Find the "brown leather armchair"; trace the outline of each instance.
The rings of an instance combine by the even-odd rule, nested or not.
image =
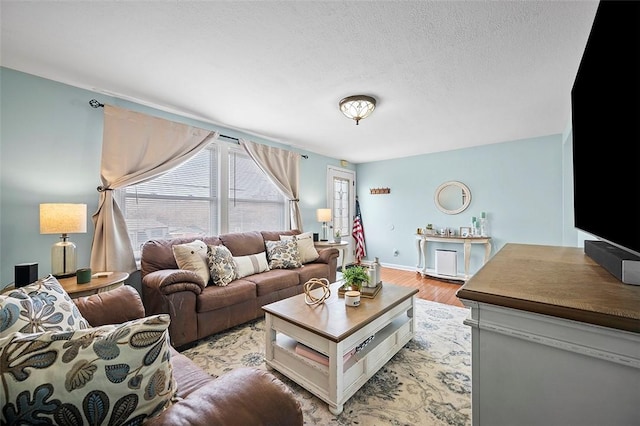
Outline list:
[[[193,425],[303,425],[303,417],[300,405],[288,387],[268,371],[252,368],[244,368],[236,369],[217,378],[213,378],[186,357],[173,349],[171,360],[174,377],[178,385],[178,401],[159,415],[149,420],[145,425]],[[126,285],[110,291],[74,300],[81,313],[92,326],[120,323],[145,316],[145,310],[138,292],[132,287]]]

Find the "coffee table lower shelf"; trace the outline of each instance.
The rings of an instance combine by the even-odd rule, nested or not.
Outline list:
[[[410,297],[381,316],[373,320],[342,340],[337,342],[266,312],[265,323],[267,332],[265,362],[267,366],[280,372],[327,403],[331,412],[336,416],[343,411],[344,403],[359,389],[408,342],[415,336],[415,320],[413,316],[414,299]],[[327,366],[296,353],[295,349],[298,342],[328,356],[330,362]],[[343,356],[372,336],[375,336],[367,345],[344,362]]]

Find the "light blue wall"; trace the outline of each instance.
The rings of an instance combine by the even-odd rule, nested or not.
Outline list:
[[[96,188],[100,183],[100,164],[103,116],[102,109],[91,108],[87,102],[94,97],[101,102],[119,106],[221,132],[228,136],[245,138],[256,142],[278,146],[282,145],[231,130],[196,121],[133,103],[0,67],[0,123],[0,289],[14,281],[14,264],[26,262],[38,262],[40,277],[50,272],[50,247],[60,238],[55,235],[40,235],[39,230],[39,204],[46,202],[62,202],[87,203],[89,217],[96,211],[98,199]],[[305,231],[320,232],[320,226],[315,219],[315,209],[326,206],[326,169],[328,165],[339,165],[339,160],[299,150],[310,158],[301,160],[300,190],[302,195],[300,204]],[[87,234],[72,234],[70,239],[78,246],[78,266],[88,266],[94,226],[89,219]]]
[[[487,212],[494,255],[506,242],[535,244],[562,245],[566,225],[563,206],[565,202],[564,181],[566,163],[563,159],[563,135],[548,136],[426,155],[357,165],[357,191],[363,217],[368,258],[379,257],[382,264],[411,269],[415,268],[418,259],[414,234],[417,228],[432,223],[436,228],[470,226],[472,216],[479,217],[481,212]],[[447,215],[436,209],[433,196],[439,184],[450,180],[463,181],[470,189],[473,198],[468,209],[458,215]],[[458,253],[458,270],[463,273],[462,245],[429,243],[428,266],[434,268],[434,248],[456,249]],[[469,272],[474,273],[481,267],[484,253],[482,246],[473,246]],[[369,188],[388,187],[392,190],[389,195],[371,195]],[[569,238],[576,231],[566,231]],[[393,255],[393,249],[398,249],[398,256]]]
[[[569,130],[563,134],[497,144],[487,146],[357,165],[357,191],[362,210],[369,258],[378,256],[383,264],[409,269],[416,267],[415,229],[431,223],[438,227],[469,226],[471,218],[483,211],[488,213],[494,253],[507,242],[558,245],[578,245],[580,241],[572,221],[571,134]],[[243,137],[262,143],[280,146],[276,143],[81,89],[0,67],[0,288],[12,282],[16,263],[38,261],[40,276],[50,271],[50,247],[58,239],[55,235],[39,235],[38,205],[43,202],[79,202],[88,204],[89,216],[97,209],[102,129],[103,112],[89,107],[88,100],[95,98],[103,102],[220,131],[228,136]],[[301,162],[301,208],[305,231],[320,232],[320,226],[315,220],[315,209],[326,206],[326,174],[328,165],[340,166],[338,159],[301,151],[310,158]],[[468,185],[472,193],[471,205],[465,212],[453,216],[445,215],[435,208],[433,198],[436,187],[447,180],[459,180]],[[88,265],[93,229],[91,221],[87,233],[73,235],[72,240],[79,246],[79,266]],[[472,252],[471,273],[482,265],[482,250],[477,246]],[[371,195],[368,188],[391,187],[389,195]],[[433,248],[432,244],[428,261],[433,267]],[[398,256],[393,256],[393,248],[398,250]],[[462,272],[461,254],[458,264]]]

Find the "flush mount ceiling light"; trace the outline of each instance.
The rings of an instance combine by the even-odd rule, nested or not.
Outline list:
[[[345,116],[356,121],[356,125],[358,125],[360,120],[369,116],[375,108],[376,104],[376,100],[372,97],[364,95],[355,95],[344,98],[339,103],[340,109]]]

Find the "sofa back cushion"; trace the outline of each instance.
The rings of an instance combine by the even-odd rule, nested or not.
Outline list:
[[[158,270],[173,269],[179,269],[173,253],[172,246],[188,243],[198,239],[209,245],[221,245],[220,238],[215,237],[194,237],[167,239],[150,240],[143,245],[141,255],[141,273],[142,277],[150,273]]]
[[[283,235],[288,236],[298,235],[301,233],[300,231],[296,229],[297,230],[277,231],[262,231],[261,233],[265,241],[277,241],[282,239],[279,237]]]
[[[257,231],[251,231],[249,232],[233,233],[223,234],[219,236],[221,241],[231,252],[234,257],[251,255],[263,252],[266,250],[264,240],[261,233]]]

